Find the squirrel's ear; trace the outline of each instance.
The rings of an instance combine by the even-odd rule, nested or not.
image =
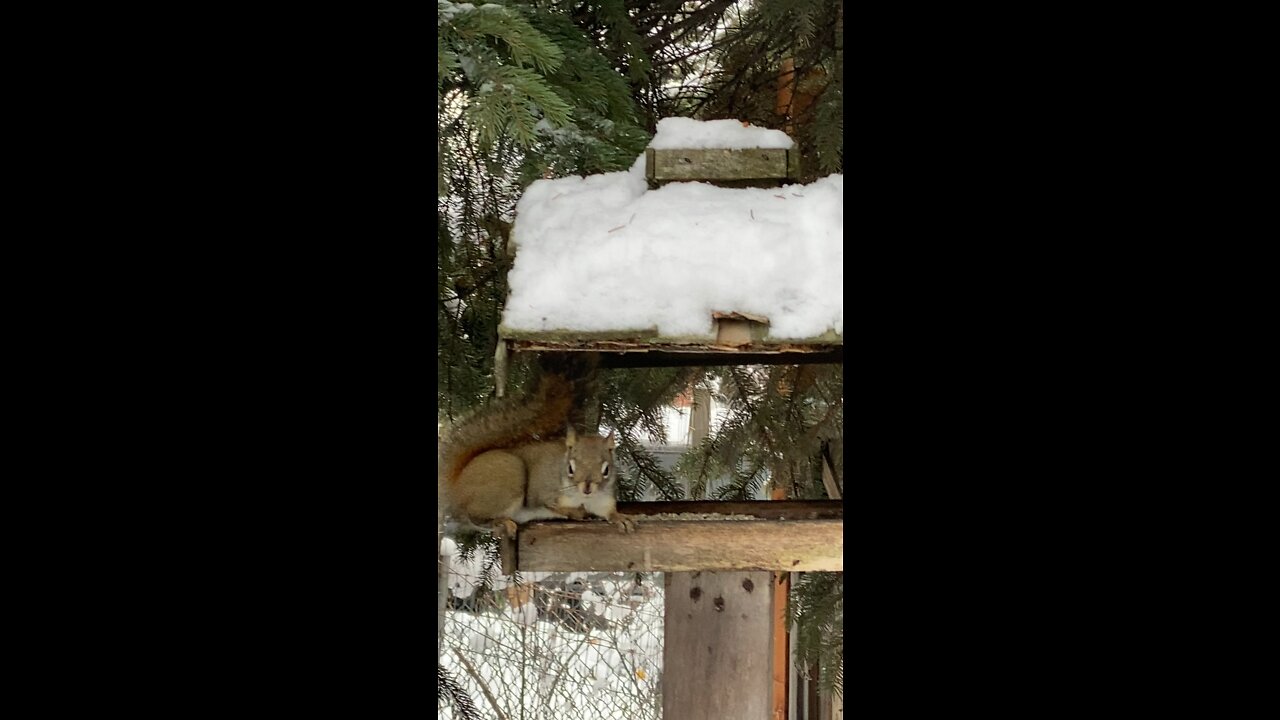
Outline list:
[[[615,432],[611,429],[609,433],[606,438],[606,444],[607,448],[611,450],[616,448]]]
[[[567,427],[566,434],[566,445],[569,447],[573,447],[576,442],[576,433],[573,427],[571,425]]]

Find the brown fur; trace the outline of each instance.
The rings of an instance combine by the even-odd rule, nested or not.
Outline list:
[[[540,379],[538,389],[530,399],[506,399],[487,405],[459,424],[446,440],[443,445],[445,480],[449,483],[456,483],[462,470],[471,460],[488,451],[507,448],[563,434],[573,403],[573,389],[569,379],[559,375],[544,373]]]
[[[490,527],[499,535],[513,535],[519,522],[548,517],[602,517],[624,532],[634,531],[635,521],[616,511],[615,494],[617,471],[614,460],[615,436],[579,435],[571,429],[574,409],[580,406],[575,394],[589,388],[592,360],[588,359],[588,373],[543,370],[537,390],[526,399],[506,399],[484,407],[462,422],[441,442],[442,498],[451,516],[480,527]]]

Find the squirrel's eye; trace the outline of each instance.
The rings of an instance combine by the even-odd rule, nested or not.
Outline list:
[[[571,458],[568,462],[568,473],[571,477],[574,473],[574,462]]]
[[[609,464],[610,463],[606,462],[602,464],[602,477],[608,478],[609,468]]]

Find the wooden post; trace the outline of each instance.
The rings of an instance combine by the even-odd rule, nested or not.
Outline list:
[[[438,658],[443,652],[443,641],[445,614],[447,603],[449,578],[450,574],[450,558],[438,554],[438,570],[437,574],[438,592]]]
[[[770,574],[773,608],[771,616],[772,668],[772,682],[773,688],[771,708],[771,720],[787,720],[788,672],[790,664],[789,629],[786,616],[786,609],[789,593],[791,572],[774,572]],[[775,501],[787,499],[785,489],[775,484],[771,492],[771,499]]]
[[[744,720],[769,720],[770,674],[771,572],[666,572],[665,577],[662,717],[695,720],[720,720],[727,717]],[[691,444],[696,445],[709,435],[709,391],[695,391],[695,407],[690,426]],[[699,414],[699,405],[704,406],[705,414]]]
[[[440,489],[440,481],[442,473],[442,456],[439,450],[439,432],[438,434],[438,504],[437,554],[438,566],[437,571],[438,593],[438,659],[442,653],[443,634],[449,570],[446,562],[440,552],[443,538],[444,516],[444,509],[443,496]]]
[[[663,717],[687,720],[771,720],[770,703],[772,688],[770,681],[773,595],[770,587],[772,572],[668,572],[665,577],[665,622],[663,660]]]
[[[710,407],[711,403],[710,390],[705,387],[697,387],[693,390],[690,414],[690,437],[691,445],[696,445],[706,438],[709,434],[711,411]]]
[[[789,135],[794,132],[794,128],[792,108],[796,81],[796,76],[793,58],[784,58],[781,63],[779,75],[775,109],[776,114],[784,119],[783,131]]]
[[[790,585],[791,573],[783,572],[769,573],[772,583],[772,615],[771,639],[773,647],[772,660],[772,713],[771,720],[787,720],[788,673],[790,664],[789,636],[786,609]]]
[[[690,445],[695,446],[708,436],[711,414],[710,389],[700,386],[693,389],[689,426],[690,438]],[[692,497],[690,483],[686,481],[686,497],[691,500],[697,500],[702,498]],[[705,488],[701,494],[705,497]]]

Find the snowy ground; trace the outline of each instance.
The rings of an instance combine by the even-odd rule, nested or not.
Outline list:
[[[509,717],[550,718],[561,720],[627,720],[660,717],[663,619],[662,574],[645,574],[637,585],[635,573],[524,573],[524,585],[515,586],[498,573],[487,591],[479,590],[481,557],[469,563],[459,563],[450,580],[454,609],[447,609],[441,663],[468,692],[485,717],[496,717],[495,704]],[[440,707],[439,718],[456,718],[451,708]]]

